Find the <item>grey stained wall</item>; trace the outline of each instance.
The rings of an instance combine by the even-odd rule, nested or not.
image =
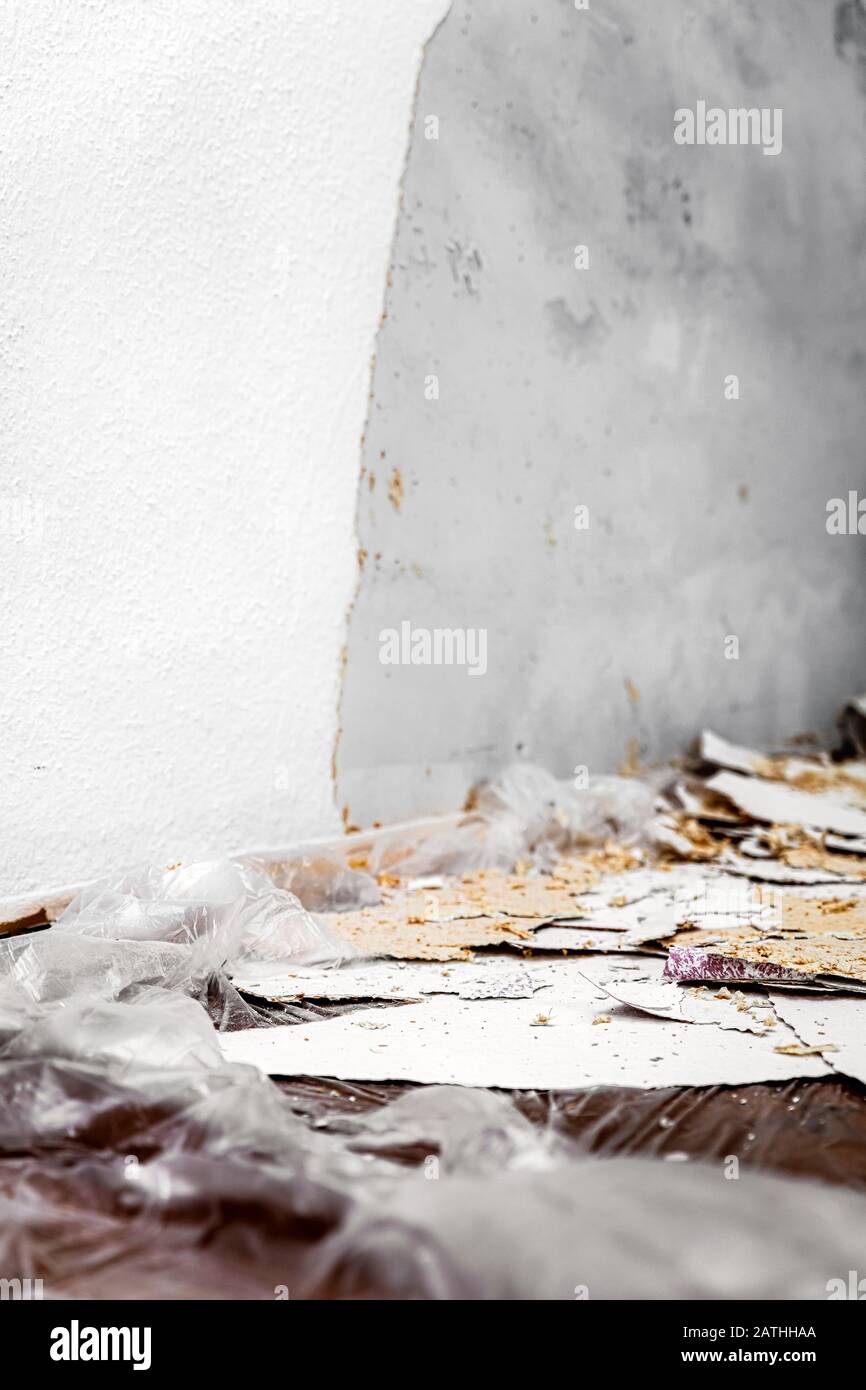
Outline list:
[[[360,584],[350,626],[337,767],[339,795],[354,822],[456,806],[471,781],[520,755],[565,776],[578,763],[598,772],[618,767],[630,746],[651,760],[679,749],[703,724],[756,743],[829,723],[841,696],[864,683],[864,538],[826,534],[827,499],[864,487],[866,324],[866,17],[858,0],[726,0],[593,0],[587,12],[567,0],[458,0],[426,50],[377,356],[359,499]],[[710,105],[782,108],[783,150],[774,158],[755,147],[678,146],[673,139],[675,110],[703,99]],[[488,672],[480,678],[454,668],[380,665],[380,631],[401,624],[488,629]],[[740,400],[725,400],[727,375],[739,376]],[[589,529],[574,529],[575,506],[589,508]],[[589,247],[589,269],[575,269],[576,245]],[[725,659],[727,635],[739,638],[739,660]]]

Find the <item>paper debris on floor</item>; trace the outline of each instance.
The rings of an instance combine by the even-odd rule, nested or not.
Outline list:
[[[866,836],[866,811],[852,808],[843,801],[823,792],[801,790],[779,783],[731,772],[720,772],[706,783],[708,790],[733,802],[738,809],[756,820],[770,823],[791,824],[836,832],[841,835]]]
[[[230,1060],[248,1062],[274,1074],[315,1074],[359,1081],[405,1080],[516,1088],[564,1089],[606,1084],[641,1086],[732,1084],[824,1074],[837,1069],[866,1080],[865,1001],[826,994],[822,996],[779,993],[773,970],[753,970],[747,961],[740,976],[722,975],[710,988],[685,986],[666,978],[665,961],[650,957],[618,960],[592,954],[580,960],[535,957],[516,966],[510,956],[481,957],[474,962],[398,964],[384,959],[335,971],[235,978],[239,987],[266,998],[332,998],[399,1002],[422,994],[422,1002],[384,1010],[364,1009],[337,1019],[222,1035],[219,1043]],[[540,1045],[531,1040],[542,1032],[546,1038]]]
[[[339,970],[309,968],[301,969],[259,965],[233,976],[233,983],[241,992],[273,1002],[314,1001],[419,1001],[432,994],[454,994],[466,999],[532,998],[538,990],[547,990],[550,998],[568,995],[569,982],[581,977],[585,980],[619,978],[625,974],[636,980],[660,979],[664,960],[611,962],[603,957],[590,957],[580,961],[580,970],[571,962],[539,956],[518,961],[511,954],[481,954],[470,961],[438,962],[394,961],[384,958],[358,964],[349,964]]]
[[[220,1034],[220,1045],[228,1061],[248,1063],[274,1075],[314,1075],[361,1081],[395,1080],[515,1089],[569,1089],[598,1085],[645,1087],[732,1084],[825,1075],[834,1068],[818,1057],[788,1057],[774,1050],[780,1044],[800,1041],[783,1023],[762,1037],[746,1031],[725,1031],[641,1014],[609,1000],[600,1005],[597,988],[574,972],[567,996],[559,990],[548,998],[468,1000],[452,996],[433,996],[422,1003],[355,1013],[312,1023]]]
[[[531,979],[526,969],[512,957],[505,959],[494,957],[476,962],[454,962],[448,964],[426,961],[394,961],[382,959],[359,965],[351,964],[340,970],[297,969],[289,971],[283,968],[268,971],[259,967],[253,972],[235,974],[233,982],[240,991],[272,1002],[374,1000],[418,1001],[431,994],[456,994],[465,999],[505,998],[530,998],[545,982]]]
[[[612,998],[634,1009],[674,1021],[696,1023],[762,1035],[776,1026],[777,1019],[769,999],[758,993],[746,994],[724,988],[712,990],[703,985],[684,987],[667,979],[643,980],[616,978],[598,982],[601,989]]]
[[[740,982],[809,985],[813,982],[808,975],[771,961],[750,959],[732,954],[733,947],[715,949],[698,946],[671,947],[665,969],[666,978],[672,981],[689,982]]]
[[[482,948],[509,946],[522,951],[629,951],[643,948],[660,952],[663,939],[689,927],[739,925],[772,921],[774,911],[753,886],[734,875],[708,872],[706,866],[691,863],[634,867],[602,878],[595,868],[590,873],[579,862],[562,864],[554,874],[529,876],[488,875],[494,886],[480,885],[481,875],[469,876],[441,888],[393,891],[381,905],[323,917],[331,931],[343,936],[366,955],[415,960],[458,960]],[[545,916],[527,915],[545,903],[551,911]]]
[[[551,926],[543,925],[532,933],[530,940],[524,944],[524,955],[542,952],[581,953],[589,952],[620,953],[631,953],[637,950],[654,954],[663,954],[665,949],[657,942],[658,930],[653,928],[645,938],[638,930],[634,933],[596,927],[585,929],[579,926],[557,925]]]
[[[818,1051],[833,1068],[861,1082],[866,1082],[866,1001],[847,998],[810,998],[794,995],[771,993],[771,999],[777,1016],[793,1029],[803,1046]]]
[[[774,981],[784,984],[801,984],[844,990],[866,990],[866,902],[865,898],[805,897],[776,893],[776,924],[734,928],[718,932],[684,933],[670,940],[666,977],[675,980],[729,980]]]
[[[328,914],[322,918],[336,935],[344,938],[366,955],[412,960],[456,960],[468,958],[474,948],[509,946],[522,947],[530,940],[532,919],[501,918],[477,916],[437,919],[434,906],[419,909],[395,900],[384,904],[345,913]]]
[[[699,745],[701,758],[706,762],[737,772],[753,774],[758,776],[771,775],[773,760],[755,751],[727,741],[712,731],[706,730],[701,733]]]
[[[676,857],[699,862],[716,861],[732,872],[767,881],[799,883],[866,880],[866,759],[851,757],[834,760],[827,754],[769,755],[733,744],[708,731],[700,739],[700,767],[678,778],[669,791],[667,806],[658,815],[655,827],[656,841]]]
[[[783,857],[763,856],[759,857],[746,853],[727,850],[720,853],[716,861],[727,872],[740,875],[753,880],[782,885],[801,886],[828,886],[841,883],[866,883],[866,862],[853,866],[842,864],[834,855],[820,854],[820,866],[806,867],[791,861],[797,853],[793,850],[786,851]]]
[[[515,870],[490,869],[404,882],[383,874],[381,903],[325,917],[330,929],[351,941],[366,958],[331,971],[262,967],[234,978],[238,989],[266,1000],[350,1000],[360,1006],[352,1015],[222,1037],[226,1055],[278,1072],[320,1074],[355,1080],[407,1080],[540,1089],[606,1084],[646,1086],[742,1083],[845,1071],[866,1080],[866,1046],[858,1043],[866,1013],[866,918],[866,759],[823,754],[758,752],[705,732],[697,759],[678,768],[666,790],[656,793],[651,848],[608,846]]]
[[[667,973],[672,980],[775,981],[782,985],[845,990],[866,989],[866,759],[825,753],[765,754],[729,742],[709,731],[700,739],[699,762],[673,782],[655,826],[656,840],[670,857],[766,886],[766,899],[779,915],[776,923],[766,916],[724,931],[682,932],[665,940],[669,953]]]

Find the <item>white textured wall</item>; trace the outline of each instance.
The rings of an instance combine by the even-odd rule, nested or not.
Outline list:
[[[369,374],[422,44],[445,9],[444,0],[301,0],[71,0],[5,5],[0,16],[3,109],[2,350],[0,364],[0,896],[78,880],[141,856],[161,860],[326,831],[337,824],[330,777],[345,617],[355,578],[354,507]]]

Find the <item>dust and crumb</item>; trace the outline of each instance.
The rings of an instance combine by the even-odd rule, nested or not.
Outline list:
[[[399,467],[395,466],[391,475],[388,486],[388,497],[395,510],[399,512],[401,508],[404,495],[404,485],[402,475]]]
[[[627,777],[637,777],[642,775],[645,770],[640,757],[641,750],[639,740],[635,738],[630,738],[627,743],[625,757],[618,770],[620,776]]]

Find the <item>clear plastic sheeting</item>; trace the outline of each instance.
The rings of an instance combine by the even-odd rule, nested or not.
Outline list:
[[[335,965],[355,954],[352,947],[334,936],[305,911],[295,897],[250,867],[227,860],[163,872],[148,867],[90,888],[73,901],[51,929],[0,939],[0,1062],[27,1057],[78,1062],[97,1071],[105,1084],[131,1084],[147,1097],[163,1070],[196,1074],[223,1066],[213,1028],[262,1026],[276,1017],[245,1002],[230,983],[229,972],[242,964],[272,962],[302,965]],[[28,1123],[38,1132],[37,1111],[17,1116],[19,1132],[26,1135]],[[283,1017],[310,1017],[302,1011],[283,1013]]]
[[[482,785],[474,795],[475,810],[493,824],[499,822],[514,828],[522,838],[525,850],[533,854],[559,854],[581,846],[598,845],[614,837],[621,843],[628,845],[641,839],[654,810],[655,791],[648,781],[631,777],[613,776],[587,778],[585,787],[580,776],[572,782],[558,780],[543,768],[530,764],[511,764],[496,778]]]
[[[194,1001],[155,987],[138,994],[134,999],[123,1003],[90,997],[72,999],[65,1006],[41,1013],[30,1025],[12,1036],[0,1050],[0,1057],[4,1061],[20,1057],[49,1057],[63,1058],[112,1067],[112,1075],[122,1080],[129,1073],[133,1078],[145,1057],[149,1069],[213,1067],[219,1060],[214,1029],[205,1011]]]
[[[247,1068],[219,1066],[197,1051],[199,1026],[176,1018],[175,1025],[191,1045],[176,1066],[146,1070],[115,1059],[67,1060],[8,1055],[0,1069],[0,1259],[11,1277],[44,1279],[46,1297],[206,1298],[343,1297],[418,1298],[827,1298],[827,1280],[855,1267],[866,1236],[864,1099],[841,1081],[637,1094],[615,1089],[555,1096],[507,1095],[453,1088],[344,1087],[323,1081],[276,1084]],[[726,1232],[715,1260],[706,1260],[706,1229]],[[760,1173],[787,1160],[798,1177]]]
[[[148,866],[131,871],[118,880],[106,880],[87,889],[71,902],[55,924],[54,932],[111,940],[181,943],[189,948],[190,973],[248,961],[290,961],[298,965],[338,964],[354,955],[351,946],[335,937],[309,914],[292,893],[274,883],[263,871],[242,862],[226,859],[161,870]]]
[[[0,1024],[7,1009],[22,1017],[41,1004],[68,1004],[81,992],[109,998],[117,997],[130,986],[146,982],[160,982],[168,988],[181,987],[191,976],[189,952],[181,946],[166,942],[123,942],[77,937],[54,928],[49,931],[13,937],[0,941]]]
[[[421,835],[408,831],[378,835],[369,855],[370,872],[394,874],[404,881],[444,874],[454,875],[486,868],[512,869],[522,863],[541,869],[550,867],[563,854],[603,844],[614,838],[621,844],[632,845],[647,841],[656,805],[656,788],[651,780],[617,776],[588,778],[586,787],[557,779],[544,769],[529,763],[513,764],[471,793],[467,813]]]
[[[380,1154],[413,1149],[436,1157],[432,1177],[455,1174],[482,1176],[509,1168],[522,1169],[547,1168],[571,1146],[553,1130],[541,1131],[516,1109],[510,1098],[503,1093],[459,1087],[431,1086],[408,1091],[383,1108],[361,1116],[349,1115],[331,1124],[331,1131],[345,1134],[351,1145],[356,1141],[365,1153]]]
[[[312,850],[300,850],[284,860],[271,863],[261,860],[256,863],[277,885],[295,895],[308,911],[316,913],[341,912],[377,905],[382,897],[377,882],[369,873],[349,867],[345,861],[346,850],[323,846]]]
[[[342,1230],[326,1241],[317,1259],[315,1282],[344,1296],[358,1296],[371,1286],[392,1297],[580,1300],[649,1298],[660,1299],[826,1299],[830,1281],[857,1264],[845,1265],[846,1252],[853,1256],[866,1238],[866,1200],[861,1196],[747,1172],[734,1182],[709,1165],[667,1165],[631,1158],[602,1162],[577,1162],[540,1172],[500,1172],[486,1177],[407,1183],[394,1193],[386,1211],[355,1210]],[[725,1233],[708,1256],[707,1230]]]

